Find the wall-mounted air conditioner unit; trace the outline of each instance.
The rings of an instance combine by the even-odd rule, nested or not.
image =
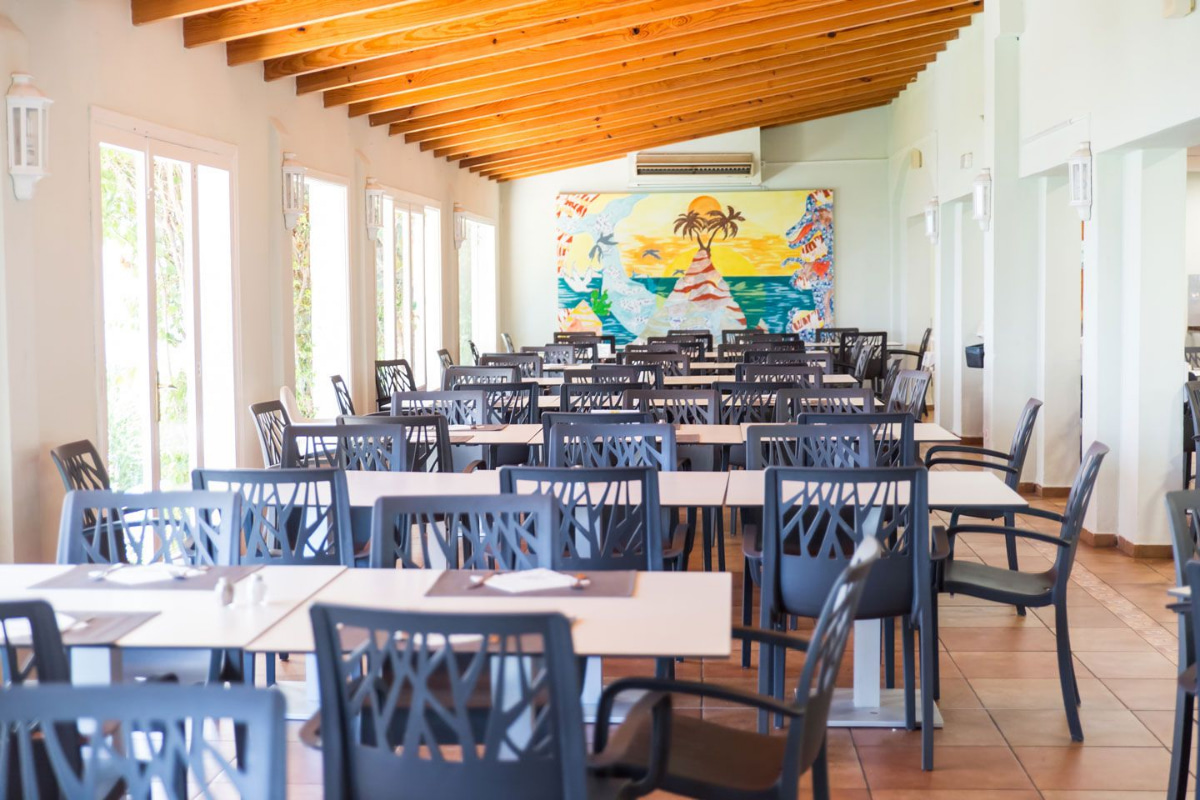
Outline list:
[[[737,186],[760,185],[761,175],[756,156],[752,153],[689,153],[641,152],[630,154],[630,185],[651,187],[690,186]]]

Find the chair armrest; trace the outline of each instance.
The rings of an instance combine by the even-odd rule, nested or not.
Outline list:
[[[764,556],[760,545],[758,543],[758,526],[751,524],[743,524],[742,546],[744,557],[754,560],[761,560]]]
[[[786,716],[792,719],[803,717],[804,711],[803,706],[795,706],[753,693],[714,684],[647,677],[631,677],[617,680],[604,689],[597,706],[594,739],[594,751],[600,753],[607,744],[608,729],[615,699],[621,693],[627,691],[645,691],[687,695],[696,697],[723,700]]]
[[[980,447],[958,444],[939,444],[930,447],[926,452],[926,459],[937,453],[946,452],[959,453],[1003,459],[1008,459],[1012,456],[1008,453],[992,450]]]
[[[1176,613],[1185,614],[1191,612],[1191,603],[1186,601],[1181,601],[1177,602],[1169,603],[1166,608]]]
[[[922,355],[917,351],[902,349],[897,349],[887,348],[887,355],[905,355],[919,358]]]
[[[486,463],[482,460],[477,459],[467,464],[462,473],[472,473],[476,470],[486,468]]]
[[[1033,540],[1062,547],[1067,547],[1068,543],[1057,537],[1013,527],[1003,526],[977,525],[964,525],[952,527],[946,530],[946,535],[951,538],[961,533],[975,533],[999,535],[1010,535]]]
[[[1012,509],[1010,513],[1018,514],[1040,518],[1060,523],[1063,521],[1063,516],[1056,512],[1030,507],[1018,509]]]
[[[931,531],[932,535],[932,542],[931,561],[944,561],[950,557],[952,552],[950,544],[950,539],[944,526],[933,526]]]
[[[925,464],[926,468],[942,465],[951,465],[970,466],[994,470],[1008,474],[1015,474],[1017,469],[1005,464],[997,464],[987,461],[963,458],[931,458],[927,453]]]
[[[322,749],[322,739],[320,730],[321,720],[321,712],[317,711],[308,719],[302,725],[299,732],[299,739],[305,746],[311,749],[318,750]]]
[[[806,639],[771,630],[741,626],[734,626],[731,630],[732,637],[739,640],[756,642],[803,652],[807,652],[810,642]]]
[[[670,537],[669,541],[663,543],[663,555],[664,561],[679,557],[682,553],[687,539],[687,535],[688,527],[686,523],[680,523],[674,528]]]

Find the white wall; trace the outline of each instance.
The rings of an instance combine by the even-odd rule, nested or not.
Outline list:
[[[15,528],[15,545],[0,525],[0,558],[52,555],[62,492],[46,452],[55,444],[97,436],[97,398],[103,376],[99,375],[92,341],[97,329],[89,152],[89,110],[96,106],[234,145],[238,148],[237,243],[241,347],[239,370],[241,405],[276,397],[292,357],[290,263],[280,209],[280,163],[282,150],[294,151],[306,166],[344,178],[350,184],[352,389],[363,408],[373,399],[371,364],[374,354],[373,274],[363,221],[362,185],[369,174],[384,183],[442,201],[443,259],[447,297],[456,296],[456,264],[451,238],[451,207],[456,200],[467,210],[493,219],[499,214],[497,187],[345,115],[322,107],[319,95],[297,97],[292,82],[265,83],[259,66],[227,67],[222,46],[185,50],[179,21],[133,28],[127,0],[0,0],[0,74],[28,70],[41,90],[55,100],[51,116],[51,176],[40,183],[33,202],[15,203],[5,176],[0,221],[6,236],[0,266],[8,307],[6,346],[7,406],[0,410],[21,432],[6,457],[0,453],[0,482],[8,491],[19,484]],[[249,416],[239,408],[239,453],[242,464],[256,465],[259,459]],[[457,309],[447,311],[443,335],[451,350],[457,341]]]
[[[1200,169],[1194,169],[1188,173],[1187,184],[1187,231],[1186,254],[1187,270],[1188,274],[1200,274]],[[1193,156],[1192,161],[1198,160]]]
[[[761,131],[754,129],[686,143],[692,152],[742,152],[761,149],[765,190],[830,188],[834,190],[836,242],[835,271],[835,311],[838,324],[890,328],[889,295],[889,226],[887,214],[887,172],[886,149],[889,109],[878,108],[823,120]],[[556,327],[555,235],[554,199],[561,192],[629,191],[627,162],[623,159],[514,181],[501,186],[500,329],[511,333],[518,346],[549,342]]]

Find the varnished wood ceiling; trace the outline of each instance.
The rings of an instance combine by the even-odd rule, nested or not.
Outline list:
[[[785,125],[890,103],[982,7],[982,0],[434,0],[130,0],[136,25],[181,18],[186,47],[224,44],[230,66],[261,61],[265,81],[294,79],[298,94],[322,93],[323,105],[357,117],[485,177],[503,181],[619,157],[625,153],[746,128]]]

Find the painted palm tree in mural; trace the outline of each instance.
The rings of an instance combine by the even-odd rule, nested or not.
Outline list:
[[[739,231],[739,223],[746,221],[744,216],[732,206],[723,206],[710,196],[700,196],[693,199],[686,211],[676,218],[673,228],[675,233],[695,242],[698,248],[688,268],[677,281],[665,303],[662,318],[669,327],[687,327],[704,328],[716,333],[725,328],[741,328],[746,326],[745,315],[733,297],[725,280],[713,263],[711,250],[718,238],[723,241],[736,237]]]

